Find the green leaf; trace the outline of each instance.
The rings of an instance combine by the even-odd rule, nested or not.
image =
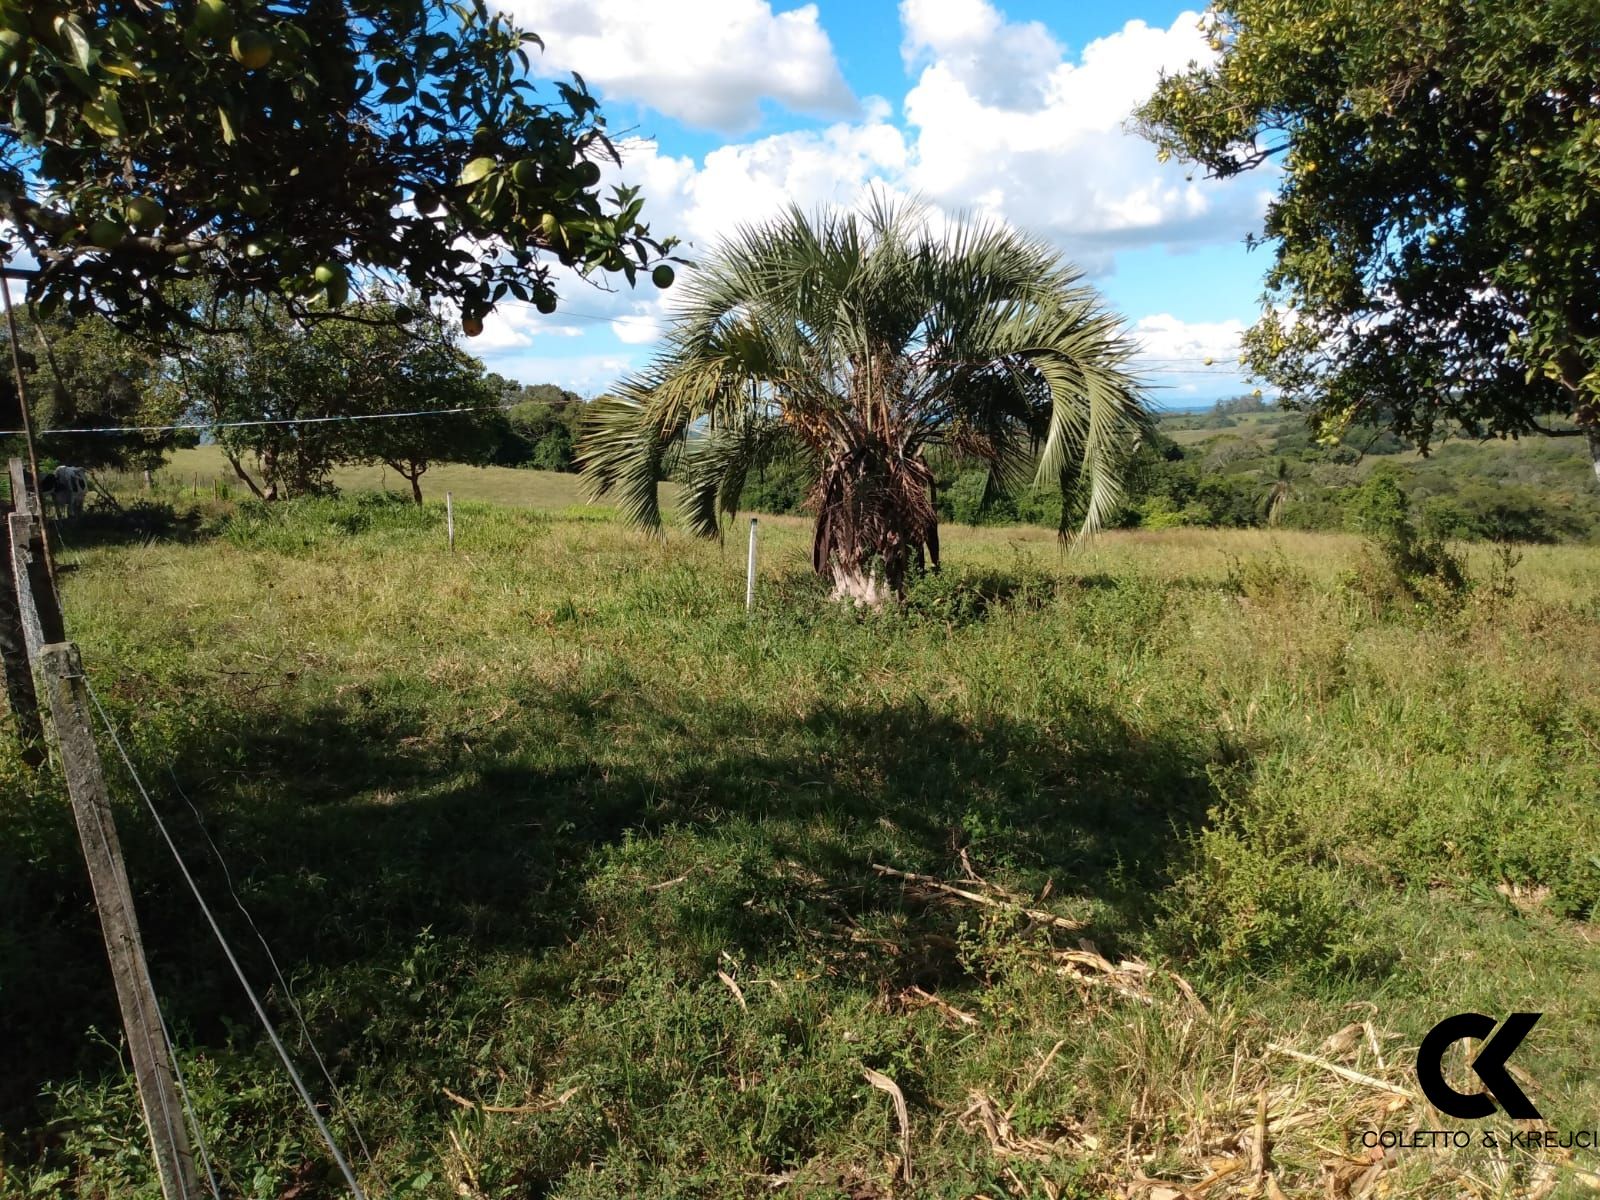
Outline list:
[[[102,89],[98,97],[84,104],[81,110],[82,119],[97,133],[106,138],[120,138],[126,135],[126,126],[116,94],[108,89]]]
[[[56,30],[65,40],[75,61],[82,70],[87,71],[91,69],[95,58],[95,52],[81,27],[73,17],[59,17],[56,22]]]
[[[237,136],[234,126],[227,111],[224,107],[219,106],[217,110],[222,134],[225,144],[232,145],[236,142]]]
[[[35,78],[28,74],[18,82],[12,108],[13,123],[26,140],[36,141],[42,136],[45,127],[46,111],[44,96]]]
[[[100,67],[105,73],[130,80],[149,80],[155,78],[154,73],[146,70],[142,70],[135,66],[118,60],[102,58],[100,62]]]
[[[491,174],[497,166],[496,160],[489,157],[481,157],[470,160],[462,172],[458,182],[462,185],[469,186],[477,183]]]

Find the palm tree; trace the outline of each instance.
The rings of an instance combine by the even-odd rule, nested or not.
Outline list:
[[[1275,477],[1266,494],[1264,501],[1268,525],[1274,527],[1278,525],[1285,507],[1295,494],[1287,461],[1280,457],[1277,461]]]
[[[784,456],[798,456],[815,476],[807,505],[815,514],[813,567],[833,584],[834,595],[874,605],[902,592],[908,569],[939,551],[931,451],[986,469],[991,492],[1003,492],[1035,479],[1056,484],[1072,498],[1062,532],[1081,514],[1082,531],[1097,529],[1120,502],[1122,469],[1149,421],[1136,383],[1124,368],[1131,348],[1091,287],[1048,246],[1000,225],[957,222],[937,231],[927,209],[877,198],[861,213],[806,215],[796,208],[771,223],[739,229],[691,276],[664,350],[650,367],[621,386],[619,396],[592,405],[580,459],[593,495],[615,494],[627,518],[650,529],[661,525],[656,481],[675,471],[683,480],[680,508],[689,528],[701,536],[720,537],[722,513],[732,517],[748,474]]]

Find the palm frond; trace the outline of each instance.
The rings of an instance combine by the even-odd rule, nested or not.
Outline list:
[[[721,538],[723,516],[732,518],[750,474],[769,465],[785,454],[800,454],[804,451],[779,419],[767,413],[747,411],[733,421],[720,424],[690,444],[683,457],[679,510],[690,530],[700,537]]]
[[[661,522],[658,486],[670,467],[671,448],[650,416],[646,403],[635,395],[602,397],[592,402],[584,416],[577,460],[590,496],[597,499],[615,495],[619,507],[628,521],[648,529],[659,529]]]

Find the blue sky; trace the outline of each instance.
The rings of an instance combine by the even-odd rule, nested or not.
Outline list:
[[[1159,404],[1200,404],[1254,386],[1237,373],[1237,338],[1257,313],[1266,253],[1245,251],[1275,181],[1266,173],[1224,184],[1190,177],[1181,164],[1157,164],[1152,147],[1123,128],[1129,113],[1161,74],[1208,55],[1192,6],[1132,1],[1088,5],[1019,0],[826,0],[800,5],[765,0],[501,0],[520,22],[546,39],[545,71],[580,71],[598,94],[626,161],[612,176],[642,186],[652,228],[686,238],[690,257],[739,223],[763,218],[784,204],[855,204],[872,188],[917,197],[946,210],[996,217],[1049,240],[1078,264],[1128,322]],[[671,292],[604,292],[572,277],[559,281],[563,308],[551,318],[515,308],[497,316],[475,347],[493,369],[528,382],[555,382],[592,395],[647,359],[670,313]]]

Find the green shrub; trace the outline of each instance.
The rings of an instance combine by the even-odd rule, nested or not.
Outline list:
[[[1393,961],[1392,941],[1378,937],[1371,918],[1356,901],[1362,890],[1352,878],[1288,852],[1272,853],[1234,830],[1210,829],[1200,833],[1192,849],[1193,862],[1162,897],[1161,933],[1169,950],[1197,963],[1204,972],[1222,976],[1249,970],[1332,977],[1381,974]]]
[[[968,567],[923,573],[913,578],[908,586],[904,612],[912,621],[959,625],[980,619],[997,607],[1036,610],[1048,604],[1055,596],[1056,582],[1050,574],[1025,563],[1012,571],[985,570]]]
[[[1438,538],[1420,534],[1411,517],[1408,498],[1394,469],[1387,465],[1373,472],[1352,497],[1348,512],[1352,528],[1368,536],[1368,550],[1350,578],[1351,587],[1382,612],[1408,600],[1432,610],[1442,611],[1457,607],[1471,587],[1463,562]]]

